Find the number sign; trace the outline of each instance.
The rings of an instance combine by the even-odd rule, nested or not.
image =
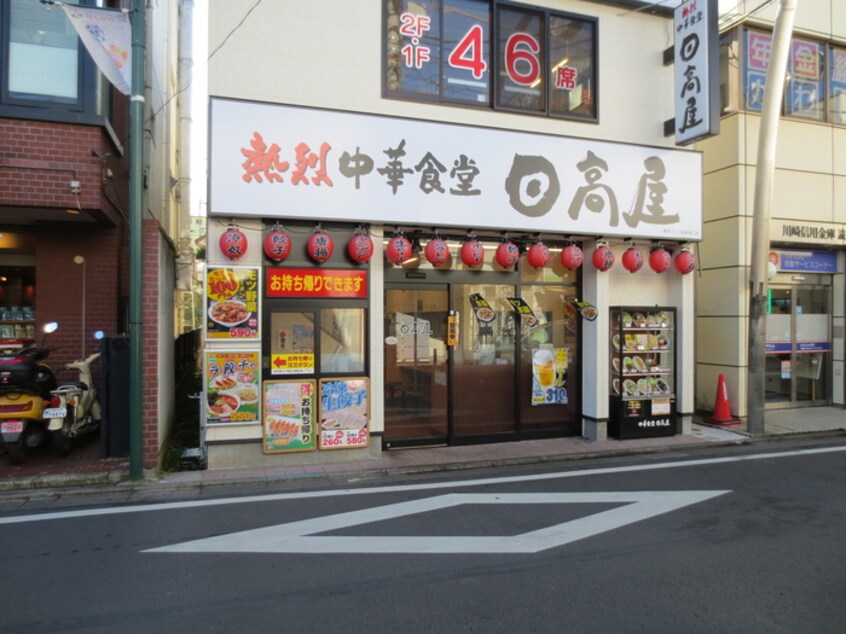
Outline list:
[[[497,6],[496,33],[492,28],[493,2],[486,0],[386,0],[385,47],[386,96],[402,99],[456,102],[546,115],[596,120],[596,20],[523,6]],[[500,69],[492,86],[492,69],[495,65]]]

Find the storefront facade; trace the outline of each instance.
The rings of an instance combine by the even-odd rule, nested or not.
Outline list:
[[[670,16],[627,14],[604,3],[548,2],[538,6],[464,0],[409,3],[390,0],[351,14],[346,2],[327,2],[316,8],[293,2],[256,9],[262,28],[273,28],[279,42],[320,40],[321,54],[306,56],[291,43],[277,71],[258,84],[226,70],[246,60],[259,33],[239,32],[239,47],[222,48],[210,64],[209,210],[205,345],[206,435],[210,467],[345,460],[398,447],[471,443],[575,435],[601,440],[625,418],[648,434],[658,425],[667,433],[688,433],[693,412],[693,283],[691,246],[701,238],[702,155],[672,147],[654,110],[672,114],[672,70],[660,66],[660,49],[645,51],[672,22]],[[245,5],[211,3],[211,41]],[[326,61],[353,67],[330,85],[317,80]],[[620,96],[646,83],[655,88],[634,104]],[[623,377],[619,366],[637,359],[645,369]],[[611,310],[637,318],[611,329]],[[640,48],[627,56],[617,51],[621,37]],[[607,100],[599,101],[599,76],[608,87]],[[497,81],[489,68],[501,55],[502,65]],[[344,54],[336,43],[346,39],[357,44]]]
[[[765,410],[844,405],[844,267],[846,256],[846,108],[843,97],[846,86],[846,12],[840,1],[830,0],[797,12],[788,61],[788,76],[779,126],[769,238],[768,296],[766,322]],[[751,234],[756,161],[763,93],[776,11],[775,5],[721,34],[723,115],[720,135],[696,146],[704,152],[705,176],[704,234],[701,251],[701,277],[697,285],[697,409],[708,411],[712,407],[719,374],[725,376],[732,413],[743,418],[747,414],[748,382],[749,251],[753,238]]]

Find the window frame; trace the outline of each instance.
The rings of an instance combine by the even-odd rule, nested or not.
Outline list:
[[[77,35],[78,64],[77,71],[77,98],[74,103],[48,97],[20,98],[11,94],[9,87],[11,73],[9,54],[11,39],[11,2],[1,2],[0,7],[0,117],[16,118],[88,125],[104,126],[113,139],[118,140],[109,121],[113,115],[114,99],[113,88],[106,78],[102,75]],[[78,0],[77,4],[81,6],[109,8],[112,2],[98,2],[98,0]],[[97,96],[102,93],[102,102]]]
[[[484,103],[445,97],[443,68],[447,57],[442,50],[443,46],[444,6],[451,0],[430,0],[437,6],[438,56],[439,73],[438,90],[434,93],[406,91],[401,88],[390,88],[388,57],[389,40],[388,25],[388,0],[382,0],[381,48],[382,98],[411,102],[436,104],[544,117],[555,119],[598,124],[600,120],[599,87],[599,21],[597,17],[562,11],[520,3],[495,0],[486,0],[489,9],[487,29],[488,41],[487,54],[488,98]],[[502,53],[499,41],[499,13],[502,9],[518,11],[539,15],[542,22],[542,35],[544,39],[540,53],[541,75],[544,87],[543,94],[543,108],[527,109],[499,103],[498,92],[498,76],[501,65]],[[552,111],[551,106],[553,101],[550,77],[549,51],[551,38],[550,25],[553,17],[565,20],[586,22],[592,25],[592,41],[591,82],[592,114],[585,115]]]

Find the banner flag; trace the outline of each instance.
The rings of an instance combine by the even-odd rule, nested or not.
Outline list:
[[[62,8],[100,70],[113,85],[124,94],[131,94],[131,27],[128,14],[122,11],[94,8],[88,8],[64,4],[60,4]]]

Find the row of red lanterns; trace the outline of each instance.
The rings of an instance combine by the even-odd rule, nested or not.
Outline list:
[[[658,274],[667,271],[673,263],[680,273],[687,274],[695,269],[695,256],[687,249],[680,250],[674,258],[667,250],[660,246],[651,250],[648,260],[650,268]],[[292,247],[292,240],[286,232],[277,228],[265,235],[263,246],[266,256],[277,263],[287,259]],[[331,258],[334,251],[334,239],[319,228],[308,237],[306,248],[308,255],[317,262],[324,262]],[[220,242],[221,251],[231,259],[238,259],[247,252],[247,239],[243,232],[233,226],[221,235]],[[347,244],[347,253],[353,261],[361,263],[368,261],[374,252],[373,242],[365,230],[359,228]],[[402,264],[412,256],[413,250],[412,243],[402,234],[392,237],[386,248],[386,255],[389,261],[396,265]],[[437,236],[427,243],[424,252],[426,259],[434,266],[441,266],[449,257],[449,248],[446,241]],[[472,238],[463,243],[460,252],[461,261],[468,266],[477,266],[484,261],[484,247],[480,241]],[[495,257],[498,264],[505,268],[513,268],[520,259],[520,248],[513,242],[506,240],[497,247]],[[543,268],[549,264],[552,257],[547,246],[538,240],[529,247],[526,254],[528,263],[535,268]],[[593,251],[591,262],[599,271],[607,271],[614,265],[616,257],[609,245],[601,244]],[[584,254],[581,248],[574,243],[562,248],[560,259],[563,266],[571,271],[578,268],[584,263]],[[625,269],[631,272],[638,272],[646,261],[642,251],[633,245],[625,251],[621,259]]]

